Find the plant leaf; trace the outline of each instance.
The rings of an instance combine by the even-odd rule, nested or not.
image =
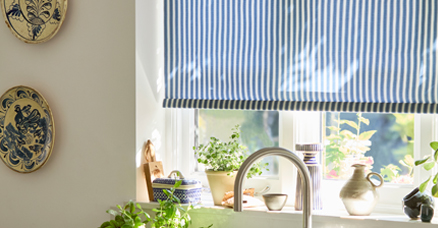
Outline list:
[[[338,135],[331,134],[331,135],[326,137],[326,139],[331,140],[337,139],[341,139],[343,138]]]
[[[423,165],[424,169],[428,171],[432,169],[435,165],[435,162],[430,162],[426,163]]]
[[[437,184],[438,180],[438,173],[437,173],[434,178],[433,181],[434,184]]]
[[[134,206],[133,202],[130,202],[130,210],[131,214],[134,214],[135,210],[135,206]]]
[[[141,221],[140,217],[136,217],[135,220],[136,225],[137,223],[141,223]]]
[[[438,148],[436,151],[435,149],[434,156],[435,161],[438,161]]]
[[[438,197],[438,189],[437,185],[434,185],[432,188],[432,193],[433,197]]]
[[[333,131],[338,131],[342,128],[339,128],[335,126],[331,126],[327,127],[327,128]]]
[[[431,148],[436,151],[437,149],[438,151],[438,142],[436,141],[434,141],[430,143]]]
[[[114,216],[117,216],[117,212],[111,209],[110,209],[105,212]]]
[[[438,197],[438,186],[436,183],[432,188],[432,193],[433,197]]]
[[[110,226],[112,224],[108,221],[107,221],[101,224],[103,225],[99,226],[102,228]]]
[[[359,136],[359,140],[368,140],[378,131],[374,130],[370,130],[372,131],[367,131],[360,134]]]
[[[345,124],[347,124],[352,127],[356,129],[357,130],[359,128],[357,124],[355,122],[347,120],[345,120]]]
[[[431,178],[430,176],[426,181],[421,184],[420,184],[419,188],[420,192],[424,192],[427,186],[429,181]]]
[[[348,138],[349,139],[353,139],[355,137],[355,133],[354,135],[351,131],[347,130],[344,130],[340,132],[340,134]]]
[[[430,159],[430,156],[429,156],[425,158],[420,160],[415,161],[415,166],[416,166],[420,165],[424,163]]]
[[[359,118],[358,116],[358,120],[362,122],[367,125],[369,125],[370,122],[369,119],[363,118],[365,117],[360,116]]]
[[[174,188],[178,188],[182,183],[182,180],[180,180],[176,182],[174,186]]]

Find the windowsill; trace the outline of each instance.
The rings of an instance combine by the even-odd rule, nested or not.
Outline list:
[[[432,219],[431,223],[424,223],[419,220],[412,220],[402,213],[395,214],[385,213],[373,213],[369,216],[351,216],[344,210],[323,210],[312,212],[313,227],[378,227],[387,228],[393,226],[397,226],[397,228],[411,227],[415,224],[415,227],[426,227],[438,224],[438,218]],[[230,220],[236,220],[245,221],[252,220],[253,222],[257,220],[264,221],[269,220],[281,223],[281,227],[287,224],[298,223],[301,227],[302,219],[302,212],[295,210],[293,206],[285,206],[282,211],[268,211],[266,207],[262,206],[250,208],[244,208],[244,212],[238,213],[234,212],[232,208],[218,206],[214,206],[212,201],[207,200],[201,205],[195,205],[195,209],[191,211],[192,221],[196,221],[198,215],[205,222],[211,220],[212,224],[216,224],[219,217],[226,218],[230,218]],[[153,202],[145,203],[140,203],[144,210],[151,210],[160,206],[157,202]],[[280,227],[280,224],[274,225],[270,227]],[[214,227],[226,227],[220,225]],[[233,223],[233,227],[238,226]]]

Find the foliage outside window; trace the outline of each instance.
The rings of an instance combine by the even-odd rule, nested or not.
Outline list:
[[[375,172],[381,173],[385,180],[385,182],[406,184],[413,183],[413,168],[414,164],[413,153],[414,127],[414,114],[373,114],[351,113],[326,113],[325,121],[326,127],[325,140],[324,173],[325,179],[348,179],[351,175],[353,170],[350,166],[356,163],[365,164],[368,170]]]

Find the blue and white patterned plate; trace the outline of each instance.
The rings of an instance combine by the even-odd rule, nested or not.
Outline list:
[[[64,20],[67,7],[67,0],[0,0],[0,3],[5,21],[13,34],[19,39],[27,43],[31,43],[35,44],[45,42],[51,39],[59,30]]]
[[[10,89],[0,97],[0,155],[3,162],[10,168],[15,171],[22,173],[29,173],[37,170],[45,164],[51,155],[54,143],[54,139],[55,131],[52,113],[46,101],[41,94],[29,87],[23,86],[18,86]]]

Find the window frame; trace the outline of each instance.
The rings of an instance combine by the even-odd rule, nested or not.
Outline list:
[[[170,109],[167,115],[166,134],[168,146],[165,157],[170,158],[165,166],[172,168],[169,171],[177,169],[183,172],[187,178],[195,178],[201,180],[204,187],[208,187],[208,182],[205,173],[195,171],[195,162],[193,148],[195,133],[195,112],[190,109]],[[279,111],[279,146],[294,151],[294,146],[296,142],[322,141],[322,112],[284,111]],[[279,171],[278,176],[269,177],[263,176],[250,179],[245,182],[245,185],[254,187],[258,192],[268,185],[271,189],[270,192],[281,192],[289,195],[287,204],[293,205],[295,197],[295,190],[297,174],[295,167],[283,158],[279,158]],[[400,214],[401,200],[404,196],[423,181],[427,179],[430,172],[426,171],[420,167],[414,167],[414,184],[395,184],[385,183],[378,191],[380,195],[380,199],[374,211],[378,213],[380,212]],[[433,153],[429,146],[430,141],[437,139],[438,133],[437,125],[438,119],[438,115],[434,114],[415,114],[414,131],[414,159],[418,159]],[[341,189],[346,181],[340,180],[326,180],[322,179],[323,204],[324,210],[344,210],[343,205],[338,196]],[[433,168],[432,172],[435,172],[437,168]],[[321,126],[319,128],[315,127],[317,125]]]

